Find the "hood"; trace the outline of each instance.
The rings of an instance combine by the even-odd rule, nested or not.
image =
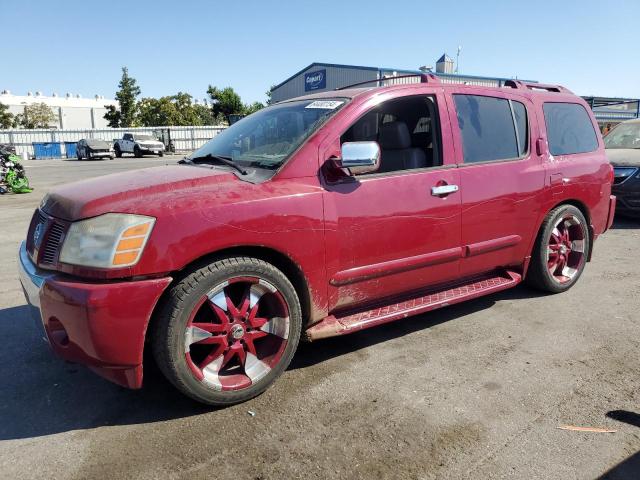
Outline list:
[[[55,217],[70,221],[91,217],[110,212],[135,213],[157,217],[171,211],[186,203],[200,201],[223,194],[227,196],[230,190],[238,191],[247,184],[228,171],[191,166],[169,165],[113,174],[67,184],[56,188],[49,192],[42,201],[41,208],[47,213]]]
[[[611,164],[615,166],[625,166],[640,167],[640,149],[606,149],[605,151],[608,158]]]

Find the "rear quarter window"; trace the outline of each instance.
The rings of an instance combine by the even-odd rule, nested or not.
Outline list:
[[[591,152],[598,148],[598,140],[592,122],[585,108],[581,104],[565,103],[544,103],[543,108],[547,132],[550,154],[555,155],[566,155]]]

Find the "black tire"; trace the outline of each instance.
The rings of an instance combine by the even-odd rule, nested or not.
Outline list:
[[[572,205],[560,205],[548,213],[540,229],[534,248],[526,280],[527,284],[537,289],[552,293],[561,293],[572,287],[578,280],[584,269],[591,246],[591,239],[588,224],[582,212],[576,207]],[[559,222],[564,222],[563,218],[580,224],[571,226],[578,234],[582,235],[582,253],[577,250],[572,251],[567,255],[575,255],[580,252],[582,257],[572,269],[571,277],[552,274],[548,265],[549,259],[548,254],[552,233]],[[558,280],[559,277],[567,280]]]
[[[82,157],[79,151],[76,152],[77,160],[82,160]]]
[[[123,157],[122,156],[122,152],[119,146],[119,145],[115,144],[117,145],[114,148],[116,157],[119,158]]]
[[[163,153],[162,151],[158,153],[159,158],[160,157],[163,157],[164,155],[164,151]]]
[[[179,390],[186,395],[205,404],[221,406],[239,403],[254,397],[266,390],[287,368],[298,346],[302,324],[302,315],[299,299],[291,283],[283,273],[272,265],[259,259],[244,257],[231,257],[194,269],[171,287],[159,309],[150,333],[154,357],[159,368],[167,379]],[[249,386],[236,390],[221,390],[196,377],[186,358],[188,350],[185,344],[187,326],[200,307],[203,298],[229,279],[246,277],[258,278],[276,288],[278,296],[286,302],[289,316],[288,333],[276,365],[270,366],[270,370]]]
[[[138,145],[134,146],[134,155],[136,158],[140,158],[142,157],[142,153],[139,147],[137,146]]]

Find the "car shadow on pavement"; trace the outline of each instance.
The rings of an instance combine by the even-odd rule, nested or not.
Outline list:
[[[520,285],[514,288],[429,312],[350,334],[326,339],[310,343],[301,343],[295,356],[289,368],[291,370],[308,367],[342,355],[413,333],[417,331],[427,329],[463,316],[491,308],[497,301],[533,298],[545,295],[524,285]]]
[[[84,367],[65,362],[54,356],[37,331],[26,306],[0,309],[0,337],[5,342],[0,354],[0,440],[28,438],[75,430],[95,428],[103,426],[150,423],[211,412],[213,408],[202,405],[183,396],[168,384],[153,365],[145,364],[145,388],[135,391],[119,387],[97,376]]]
[[[612,225],[611,229],[640,229],[640,219],[635,219],[627,217],[619,216],[618,215],[614,217],[614,221]]]
[[[599,480],[630,480],[640,478],[640,450],[624,460],[600,477]],[[607,412],[606,417],[640,428],[640,414],[624,410],[616,410]]]
[[[0,352],[0,440],[30,438],[70,431],[108,426],[151,423],[209,413],[217,409],[193,401],[179,393],[162,376],[153,362],[145,358],[144,387],[140,390],[131,390],[117,386],[99,377],[83,366],[67,363],[54,356],[39,334],[25,305],[0,309],[0,336],[4,341],[4,347]],[[489,308],[498,300],[535,297],[542,294],[520,286],[509,290],[450,307],[349,335],[301,345],[289,369],[304,368],[347,353],[440,324],[464,315]]]

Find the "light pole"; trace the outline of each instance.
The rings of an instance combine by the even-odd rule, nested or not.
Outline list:
[[[455,73],[458,74],[459,72],[459,59],[460,53],[462,49],[462,46],[459,45],[457,49],[456,60],[456,66]]]

